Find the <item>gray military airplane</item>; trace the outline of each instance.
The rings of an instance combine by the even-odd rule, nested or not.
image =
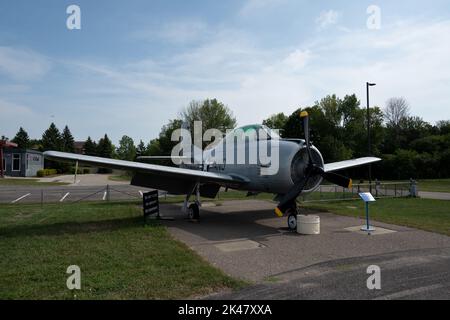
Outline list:
[[[296,198],[301,194],[310,193],[317,189],[323,179],[346,188],[351,188],[352,180],[334,172],[341,170],[376,162],[382,160],[375,157],[367,157],[331,163],[325,163],[319,150],[311,144],[309,136],[309,119],[307,111],[302,111],[300,117],[303,122],[305,139],[282,139],[278,137],[277,133],[262,125],[254,125],[242,127],[236,130],[261,130],[265,132],[267,141],[277,139],[279,151],[279,166],[275,174],[262,174],[262,170],[268,167],[260,162],[250,163],[247,158],[244,163],[239,164],[234,161],[227,162],[224,154],[224,161],[219,164],[207,161],[221,144],[217,143],[202,151],[201,165],[182,165],[174,167],[76,154],[54,151],[45,151],[44,156],[48,159],[58,161],[72,162],[115,169],[125,170],[133,172],[131,185],[164,190],[172,194],[181,194],[186,195],[182,211],[186,211],[191,219],[199,219],[200,197],[215,198],[221,187],[247,191],[251,194],[262,192],[275,194],[275,201],[279,202],[274,212],[280,217],[286,214],[289,229],[295,230],[297,223],[296,219],[298,211]],[[249,150],[260,142],[257,135],[255,138],[236,145],[234,151]],[[195,201],[189,203],[191,196],[195,196]],[[228,134],[233,135],[235,131]]]

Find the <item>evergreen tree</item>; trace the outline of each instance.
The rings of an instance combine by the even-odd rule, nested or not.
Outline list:
[[[114,145],[113,147],[111,140],[108,137],[106,133],[104,136],[104,137],[99,140],[97,147],[97,154],[99,157],[112,158],[114,149]]]
[[[97,146],[96,142],[91,139],[89,135],[85,143],[84,144],[84,153],[87,155],[96,156],[97,154]]]
[[[52,122],[48,129],[46,130],[42,136],[42,146],[44,151],[49,150],[62,151],[62,141],[60,132],[54,123]]]
[[[30,144],[30,140],[27,132],[21,127],[20,127],[18,132],[16,134],[12,141],[13,142],[17,144],[19,148],[25,149],[29,148]]]
[[[143,156],[147,155],[147,150],[145,144],[141,139],[140,142],[137,147],[136,150],[136,156]]]
[[[72,154],[75,150],[74,143],[75,142],[73,137],[67,125],[66,125],[63,131],[62,136],[62,148],[64,152],[72,152]]]

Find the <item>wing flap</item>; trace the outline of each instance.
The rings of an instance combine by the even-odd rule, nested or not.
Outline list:
[[[362,157],[364,158],[359,158],[355,159],[342,161],[338,162],[329,163],[324,165],[324,170],[325,172],[329,172],[341,170],[359,166],[381,161],[381,159],[376,157]]]

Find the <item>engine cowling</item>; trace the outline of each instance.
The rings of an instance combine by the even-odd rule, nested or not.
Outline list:
[[[308,164],[308,158],[307,149],[303,146],[296,154],[293,159],[291,163],[291,178],[293,183],[296,184],[303,178],[305,174],[305,170]],[[306,193],[311,192],[318,188],[323,179],[321,175],[317,174],[311,176],[303,191]],[[310,147],[313,163],[317,166],[324,168],[324,161],[322,156],[319,150],[313,146]]]

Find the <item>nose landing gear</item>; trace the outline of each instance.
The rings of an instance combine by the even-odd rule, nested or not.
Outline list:
[[[291,231],[296,231],[297,229],[297,219],[298,209],[296,205],[296,204],[286,210],[287,220],[288,229]]]

